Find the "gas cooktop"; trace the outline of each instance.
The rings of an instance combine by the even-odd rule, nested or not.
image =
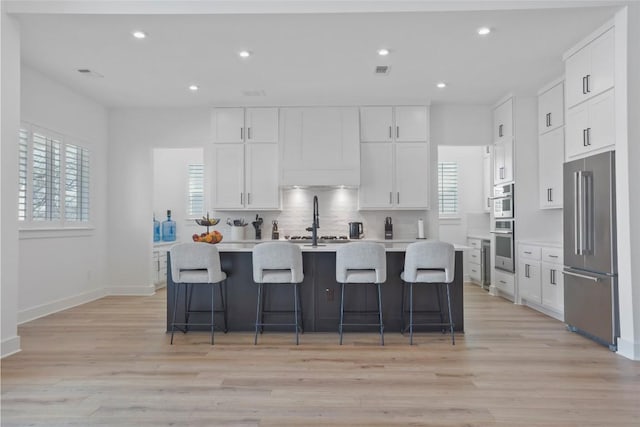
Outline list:
[[[326,236],[318,236],[318,242],[323,243],[346,243],[350,241],[347,236],[341,236],[330,235]],[[312,240],[312,236],[308,235],[303,236],[292,236],[288,239],[291,241],[307,242]]]

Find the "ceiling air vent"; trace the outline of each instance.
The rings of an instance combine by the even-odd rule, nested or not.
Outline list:
[[[374,73],[377,75],[385,75],[389,74],[390,70],[390,66],[384,65],[379,65],[375,67],[375,69]]]
[[[96,72],[89,69],[77,69],[77,70],[79,73],[89,77],[101,78],[105,76],[101,74]]]

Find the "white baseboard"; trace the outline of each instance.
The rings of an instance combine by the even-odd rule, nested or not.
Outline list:
[[[97,289],[69,297],[64,298],[34,307],[19,311],[18,316],[17,323],[21,324],[64,310],[99,299],[107,295],[104,289]]]
[[[636,361],[640,361],[640,342],[633,342],[625,340],[621,338],[618,338],[617,343],[617,354],[629,359]]]
[[[6,339],[1,342],[1,359],[17,353],[21,351],[20,344],[20,336],[16,336]]]
[[[106,295],[113,296],[150,296],[155,294],[156,286],[153,284],[142,286],[110,286],[106,288]]]
[[[564,311],[558,311],[549,307],[544,306],[535,302],[529,301],[524,298],[522,300],[522,304],[527,306],[546,315],[562,322],[564,322]]]

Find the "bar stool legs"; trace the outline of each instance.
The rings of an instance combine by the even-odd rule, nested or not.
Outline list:
[[[299,345],[299,334],[304,332],[304,326],[301,299],[299,285],[298,283],[292,284],[294,291],[294,307],[293,311],[277,311],[265,310],[265,302],[267,291],[263,283],[257,283],[258,290],[258,294],[256,306],[256,318],[254,338],[254,345],[257,345],[258,334],[263,332],[265,325],[270,326],[294,326],[296,334],[296,345]],[[295,318],[294,323],[265,323],[264,319],[265,313],[293,313]]]
[[[452,345],[455,345],[454,326],[453,320],[452,317],[451,305],[450,294],[450,283],[446,283],[447,294],[448,312],[450,329],[452,341]]]
[[[381,292],[381,283],[370,283],[376,286],[376,290],[377,308],[376,312],[372,311],[354,312],[351,313],[370,314],[377,314],[378,320],[377,324],[362,323],[358,324],[344,324],[344,317],[345,283],[340,283],[341,287],[340,317],[339,330],[339,345],[342,345],[343,341],[343,337],[344,325],[353,326],[378,326],[380,333],[380,344],[384,347],[384,327],[382,311]]]
[[[443,326],[442,332],[445,332],[444,326],[448,326],[451,335],[452,345],[455,345],[454,325],[451,308],[450,287],[450,283],[446,283],[447,305],[448,313],[447,322],[444,322],[444,318],[441,307],[440,300],[439,284],[435,285],[437,286],[438,311],[440,318],[440,323],[434,324],[430,325],[441,325]],[[413,337],[414,319],[413,287],[414,283],[407,283],[403,286],[402,297],[402,301],[401,305],[402,309],[401,317],[402,321],[402,329],[401,331],[403,334],[406,329],[404,318],[405,314],[405,303],[404,286],[409,285],[409,325],[408,325],[410,337],[410,345],[413,345]],[[419,324],[422,325],[428,325],[430,324]]]

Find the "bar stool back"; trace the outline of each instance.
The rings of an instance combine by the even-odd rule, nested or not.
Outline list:
[[[214,345],[215,311],[215,285],[218,285],[221,301],[221,305],[224,316],[224,331],[227,332],[227,312],[223,287],[226,283],[226,275],[221,269],[219,253],[215,246],[207,243],[185,243],[172,246],[170,250],[172,280],[174,284],[174,290],[173,313],[171,327],[171,344],[173,344],[173,339],[176,326],[184,326],[183,333],[187,332],[189,326],[211,326],[211,344]],[[211,286],[211,323],[190,323],[189,318],[192,313],[200,313],[209,311],[195,311],[191,309],[192,289],[194,285]],[[176,315],[178,303],[178,291],[181,285],[185,285],[185,322],[176,322]]]
[[[413,328],[417,325],[435,325],[448,326],[451,333],[452,344],[455,345],[454,328],[452,317],[450,295],[450,285],[454,278],[455,268],[455,253],[453,245],[445,242],[435,241],[426,241],[409,244],[406,250],[404,272],[400,275],[403,281],[402,304],[402,327],[404,332],[406,328],[404,320],[405,310],[404,286],[409,285],[409,316],[410,344],[413,344]],[[440,323],[414,323],[413,284],[437,284],[437,294],[438,310],[440,317]],[[443,321],[439,290],[442,285],[446,286],[448,310],[448,322]]]
[[[267,242],[258,244],[254,247],[252,255],[253,263],[253,275],[254,281],[258,286],[258,297],[256,307],[256,315],[254,345],[257,344],[258,332],[262,332],[265,326],[295,326],[296,338],[296,345],[299,345],[299,332],[303,331],[303,317],[301,299],[299,291],[299,284],[303,282],[304,276],[303,271],[302,252],[300,247],[296,244],[288,242]],[[292,284],[294,292],[294,311],[270,310],[265,310],[263,287],[266,284]],[[264,314],[283,313],[289,313],[294,312],[294,323],[264,323]]]
[[[386,253],[383,244],[368,242],[354,242],[342,245],[336,251],[336,280],[341,286],[340,321],[339,327],[340,345],[342,345],[344,326],[378,326],[380,333],[380,343],[384,346],[384,329],[382,313],[381,290],[381,284],[386,281]],[[345,284],[374,284],[377,289],[377,311],[344,311]],[[378,323],[344,323],[344,313],[378,314]]]

